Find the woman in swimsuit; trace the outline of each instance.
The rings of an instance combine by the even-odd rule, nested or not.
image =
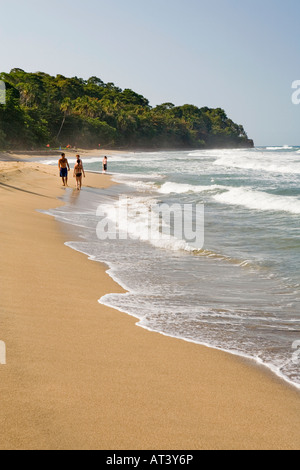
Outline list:
[[[82,162],[78,155],[78,157],[77,162],[74,168],[74,176],[76,179],[77,186],[77,190],[80,190],[82,186],[82,176],[86,177],[85,176],[85,174]]]

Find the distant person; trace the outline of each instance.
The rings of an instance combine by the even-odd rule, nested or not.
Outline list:
[[[70,171],[70,167],[67,158],[66,158],[64,153],[62,153],[61,156],[60,161],[59,159],[58,165],[60,172],[60,176],[62,179],[63,187],[68,186],[68,171]]]
[[[77,190],[81,190],[82,186],[82,179],[83,175],[85,178],[85,174],[82,162],[79,155],[77,156],[77,161],[74,168],[74,175],[73,175],[76,179]]]
[[[81,159],[80,155],[76,155],[76,156],[77,163],[79,159],[82,165],[83,165],[82,159]]]
[[[108,159],[106,155],[103,159],[103,172],[104,174],[107,173],[108,165]]]

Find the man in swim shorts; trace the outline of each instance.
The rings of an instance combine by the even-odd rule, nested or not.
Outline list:
[[[62,179],[63,187],[68,186],[68,171],[70,171],[70,167],[67,159],[66,158],[64,153],[62,153],[61,156],[60,161],[59,159],[58,165],[60,172],[60,176]]]

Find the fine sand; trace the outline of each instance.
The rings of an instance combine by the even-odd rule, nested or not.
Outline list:
[[[123,291],[105,272],[106,267],[65,246],[66,236],[54,219],[35,210],[53,208],[63,203],[56,199],[66,191],[61,188],[57,169],[31,163],[0,163],[0,242],[1,264],[0,339],[7,344],[7,365],[0,365],[0,449],[61,449],[150,450],[243,449],[300,449],[300,394],[262,368],[225,353],[150,332],[136,326],[134,318],[100,305],[97,300],[106,293]],[[88,174],[84,184],[99,187],[111,184],[107,176]]]

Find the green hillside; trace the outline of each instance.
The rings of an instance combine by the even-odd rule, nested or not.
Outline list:
[[[122,90],[112,83],[105,83],[96,76],[86,80],[77,77],[67,78],[61,75],[54,77],[41,72],[27,73],[20,69],[14,69],[9,73],[0,73],[0,79],[6,83],[6,104],[0,104],[0,149],[39,149],[48,145],[52,147],[69,145],[82,148],[97,148],[99,144],[113,148],[173,149],[178,148],[253,147],[253,141],[249,140],[243,126],[234,123],[222,109],[199,108],[192,105],[176,106],[171,103],[166,103],[152,108],[146,98],[129,89]]]

